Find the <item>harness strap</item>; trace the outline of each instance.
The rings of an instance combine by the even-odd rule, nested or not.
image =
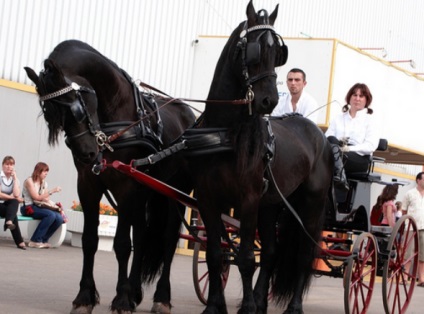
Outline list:
[[[180,151],[186,148],[186,142],[184,141],[175,144],[154,154],[149,155],[148,157],[132,161],[132,165],[135,167],[154,164],[159,161]]]

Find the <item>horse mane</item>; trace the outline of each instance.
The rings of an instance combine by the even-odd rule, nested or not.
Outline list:
[[[113,116],[116,111],[119,110],[121,103],[126,101],[125,97],[132,97],[132,95],[121,91],[120,83],[125,82],[131,84],[127,79],[122,69],[114,62],[89,45],[81,41],[75,40],[68,40],[57,45],[44,62],[44,70],[40,72],[40,81],[39,92],[41,96],[53,92],[57,91],[70,84],[65,79],[65,77],[71,80],[77,80],[80,85],[84,84],[88,87],[92,88],[96,91],[96,95],[99,105],[104,104],[101,115],[106,116]],[[59,135],[63,129],[65,121],[65,115],[62,109],[53,101],[45,101],[42,106],[43,110],[40,115],[44,114],[49,129],[48,141],[49,145],[54,146],[58,143]],[[104,87],[105,82],[112,84],[116,81],[115,86]],[[116,80],[112,80],[111,77],[121,77]],[[103,95],[105,90],[109,94]]]
[[[235,151],[237,163],[236,167],[240,178],[248,178],[252,173],[250,168],[263,160],[264,154],[264,143],[266,140],[263,125],[263,121],[262,116],[256,113],[249,115],[248,105],[235,105],[231,104],[225,105],[217,105],[212,103],[208,105],[221,115],[219,119],[211,111],[207,105],[205,109],[206,119],[204,127],[213,121],[215,127],[217,120],[221,127],[229,127],[229,135]],[[237,58],[240,50],[237,44],[240,34],[246,22],[242,22],[232,33],[227,41],[219,58],[217,64],[209,92],[208,99],[220,100],[241,98],[239,92],[245,93],[244,77],[242,75],[237,64],[241,58]],[[238,81],[238,87],[231,89],[229,86],[234,85],[233,83],[225,84],[226,79],[230,82]],[[224,91],[216,92],[218,86],[228,86],[228,89]],[[230,115],[227,114],[231,111]]]
[[[247,121],[237,124],[235,128],[230,132],[237,157],[236,156],[237,164],[237,171],[242,181],[251,176],[252,171],[251,167],[259,164],[263,161],[265,150],[265,144],[266,140],[262,122],[262,117],[255,115]]]
[[[49,131],[48,138],[48,144],[53,147],[57,145],[59,136],[63,128],[65,117],[62,110],[56,105],[51,101],[45,101],[44,103],[40,102],[42,109],[39,116],[44,115],[47,125]],[[54,71],[58,71],[61,75],[58,77],[64,77],[59,67],[55,63],[52,59],[46,59],[44,62],[44,70],[40,72],[39,78],[38,93],[41,95],[45,95],[49,93],[46,86],[49,86],[49,90],[60,90],[64,84],[64,80],[59,81],[53,78]]]

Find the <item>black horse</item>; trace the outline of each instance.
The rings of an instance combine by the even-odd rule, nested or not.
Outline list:
[[[180,136],[186,128],[193,125],[195,119],[191,109],[183,103],[175,103],[160,108],[166,101],[150,94],[140,92],[129,76],[113,62],[85,43],[73,40],[60,43],[44,62],[44,69],[39,76],[30,68],[25,68],[28,75],[35,84],[40,98],[40,104],[49,130],[48,141],[50,145],[55,145],[61,132],[65,132],[67,145],[71,149],[78,174],[77,190],[84,212],[84,228],[82,238],[84,260],[79,292],[74,301],[71,313],[90,313],[99,300],[93,275],[94,259],[98,244],[99,202],[104,194],[110,191],[116,201],[119,219],[114,242],[114,249],[119,266],[116,295],[111,304],[111,311],[118,313],[131,313],[143,299],[142,282],[150,282],[162,271],[154,298],[154,312],[170,311],[170,293],[169,272],[179,235],[180,220],[177,211],[184,212],[184,207],[142,186],[129,177],[111,169],[102,170],[102,159],[109,163],[117,159],[128,164],[133,159],[145,157],[169,146],[172,141]],[[147,169],[152,175],[186,192],[191,190],[190,178],[184,171],[184,161],[175,156]],[[128,277],[128,264],[133,249],[131,270]],[[129,234],[132,227],[132,242]]]
[[[209,289],[208,302],[204,313],[227,313],[220,274],[222,270],[222,255],[220,246],[222,234],[221,212],[228,212],[232,206],[240,222],[241,245],[238,249],[237,260],[243,286],[243,298],[238,313],[266,313],[269,282],[273,276],[272,292],[277,301],[290,301],[287,312],[302,313],[302,295],[307,291],[313,268],[314,252],[324,223],[326,202],[332,190],[333,157],[327,140],[319,128],[307,119],[300,116],[269,120],[263,117],[271,112],[278,102],[275,67],[285,64],[288,55],[287,48],[273,27],[278,11],[278,4],[270,16],[264,9],[256,12],[251,0],[247,7],[247,19],[234,30],[224,48],[217,64],[204,112],[193,127],[187,130],[183,137],[189,142],[194,138],[204,138],[202,152],[193,148],[186,151],[193,178],[199,210],[207,232],[206,256],[209,273]],[[255,232],[258,226],[262,246],[259,278],[253,291],[252,279],[255,269],[254,244]],[[282,201],[282,196],[286,197],[302,221],[303,227]],[[209,152],[206,146],[211,143]],[[236,101],[224,101],[232,98]],[[277,223],[279,228],[277,237]]]

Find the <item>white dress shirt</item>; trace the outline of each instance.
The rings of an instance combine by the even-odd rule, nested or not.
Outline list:
[[[357,112],[355,118],[352,118],[348,111],[340,114],[332,120],[325,134],[327,136],[334,136],[338,139],[348,138],[349,151],[355,152],[361,155],[371,155],[377,149],[379,142],[379,136],[375,126],[375,123],[372,115],[368,114],[366,108]]]
[[[305,117],[316,123],[317,123],[317,111],[318,105],[315,99],[306,92],[302,90],[302,93],[296,105],[296,111],[294,112],[301,114]],[[278,103],[271,114],[271,116],[281,116],[287,113],[293,113],[293,107],[291,102],[292,98],[290,93],[284,93],[279,99]]]

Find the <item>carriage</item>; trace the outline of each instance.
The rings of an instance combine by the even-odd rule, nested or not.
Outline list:
[[[329,212],[321,241],[321,248],[318,252],[317,261],[323,261],[315,269],[315,274],[343,279],[345,313],[366,313],[371,301],[377,276],[381,277],[383,306],[386,313],[405,313],[411,301],[416,281],[418,265],[418,233],[414,219],[408,215],[401,217],[393,228],[381,225],[372,218],[370,211],[361,202],[361,191],[368,193],[372,184],[397,184],[397,183],[381,181],[381,177],[372,172],[375,162],[385,162],[381,158],[373,157],[367,172],[349,175],[350,192],[336,190],[338,204],[336,212]],[[136,170],[130,165],[124,165],[118,162],[110,165],[123,172],[150,186],[155,182],[156,187],[168,196],[175,192],[174,197],[187,206],[191,207],[194,211],[191,225],[183,221],[190,234],[180,233],[181,238],[194,242],[192,271],[194,288],[199,301],[206,305],[209,282],[209,277],[204,252],[206,245],[206,233],[197,209],[196,199],[175,190],[171,187],[165,187],[159,182]],[[221,215],[223,226],[221,247],[224,253],[221,275],[224,290],[228,279],[231,265],[237,265],[237,255],[240,238],[239,234],[240,222],[232,217],[234,213]],[[259,268],[260,248],[260,239],[256,238],[255,254]],[[377,150],[387,150],[387,141],[382,139]]]

